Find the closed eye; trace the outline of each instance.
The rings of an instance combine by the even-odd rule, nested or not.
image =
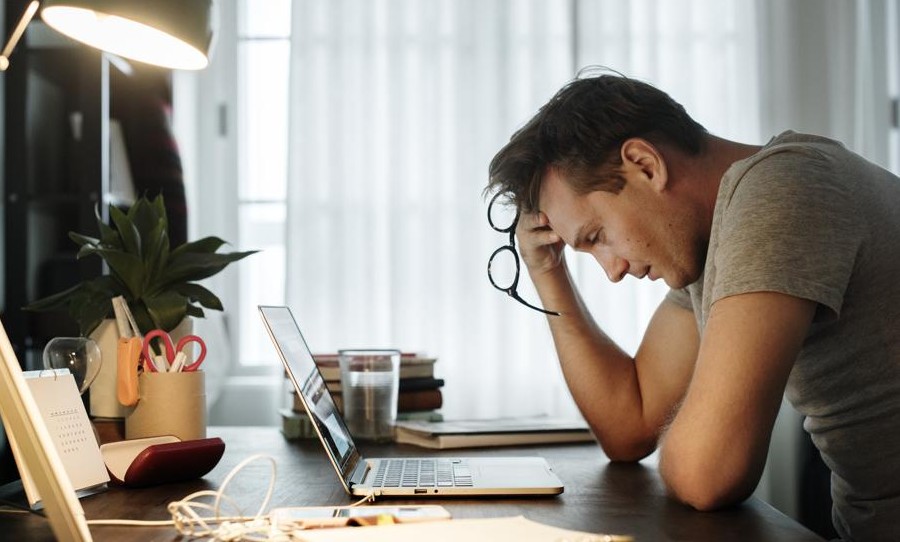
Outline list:
[[[596,225],[586,225],[576,234],[574,242],[571,246],[576,250],[581,251],[586,251],[597,244],[605,244],[607,240],[603,228]]]
[[[601,229],[595,232],[590,236],[588,237],[587,241],[591,246],[599,244],[605,244],[606,242],[605,232]]]

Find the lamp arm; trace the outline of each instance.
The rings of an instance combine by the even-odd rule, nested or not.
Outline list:
[[[27,26],[33,18],[40,4],[39,0],[33,0],[27,7],[10,37],[0,56],[0,71],[6,71],[9,66],[9,57],[25,30]]]

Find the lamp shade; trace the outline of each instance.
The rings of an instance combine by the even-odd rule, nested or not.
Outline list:
[[[42,3],[41,17],[50,26],[61,33],[94,47],[131,59],[172,69],[201,69],[207,67],[209,50],[212,39],[212,0],[47,0]]]

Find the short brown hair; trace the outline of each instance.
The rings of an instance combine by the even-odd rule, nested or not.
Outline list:
[[[648,84],[618,74],[605,73],[587,78],[580,75],[557,92],[524,127],[514,133],[510,140],[495,156],[489,165],[489,182],[486,192],[507,192],[519,208],[528,213],[537,210],[541,183],[548,169],[553,168],[564,172],[573,189],[582,194],[600,190],[618,193],[624,186],[619,153],[622,143],[632,137],[642,137],[655,144],[668,143],[692,156],[702,152],[706,130],[689,116],[683,107],[664,92]]]

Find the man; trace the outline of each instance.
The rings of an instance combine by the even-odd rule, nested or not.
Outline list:
[[[806,419],[804,425],[832,471],[833,521],[842,538],[861,540],[894,539],[900,510],[900,252],[900,180],[828,139],[786,131],[760,148],[711,136],[665,93],[646,84],[617,75],[605,74],[573,81],[557,93],[491,161],[489,189],[509,194],[521,212],[516,230],[521,254],[544,307],[561,313],[547,316],[564,376],[576,402],[607,455],[617,461],[638,461],[660,447],[660,471],[672,495],[699,510],[711,510],[741,501],[755,489],[764,465],[772,429],[784,392]],[[635,357],[624,352],[597,327],[573,284],[563,252],[564,245],[592,255],[614,283],[627,275],[664,280],[671,290],[652,317]]]

